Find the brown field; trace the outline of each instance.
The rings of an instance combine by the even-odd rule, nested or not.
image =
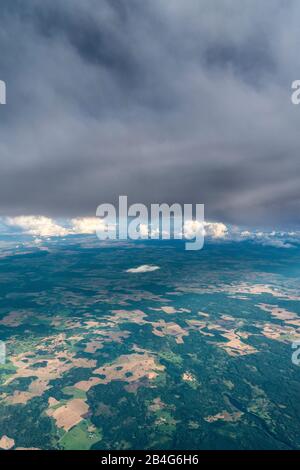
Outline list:
[[[96,361],[83,358],[76,358],[74,353],[66,351],[55,352],[52,359],[46,359],[42,361],[40,358],[35,358],[29,353],[23,353],[19,355],[11,357],[11,362],[17,369],[15,373],[6,381],[4,385],[10,384],[10,383],[19,378],[33,378],[33,380],[26,391],[15,391],[12,396],[6,397],[6,402],[14,404],[24,404],[35,397],[41,396],[44,392],[50,388],[49,382],[59,378],[66,372],[74,368],[92,368],[96,366]],[[44,361],[47,364],[42,367],[32,367]]]
[[[156,398],[155,398],[151,404],[149,406],[149,411],[154,412],[160,411],[160,410],[165,408],[167,405],[163,402],[162,401],[160,397]]]
[[[99,350],[103,348],[103,343],[99,341],[89,341],[86,345],[85,349],[84,351],[92,354]]]
[[[107,318],[114,323],[126,323],[128,322],[137,324],[142,325],[148,322],[144,319],[148,316],[142,311],[137,309],[135,310],[114,310],[112,311],[113,315]]]
[[[112,364],[103,366],[95,370],[94,373],[101,375],[100,383],[105,384],[115,380],[120,380],[129,383],[138,381],[143,378],[151,380],[155,379],[158,375],[158,373],[164,370],[164,366],[156,363],[154,357],[146,352],[142,354],[135,353],[121,356],[115,361]]]
[[[228,342],[224,343],[218,343],[218,346],[222,348],[231,356],[239,356],[244,355],[253,354],[258,352],[258,350],[253,347],[252,346],[242,342],[237,334],[236,334],[234,330],[231,330],[226,332],[222,334],[223,337],[229,340]]]
[[[13,440],[5,435],[0,439],[0,449],[7,450],[9,450],[13,448],[15,444],[14,438]]]
[[[229,422],[235,422],[239,420],[243,414],[244,413],[240,412],[229,413],[226,411],[224,411],[215,415],[205,417],[204,420],[208,422],[208,423],[212,423],[221,420]]]
[[[19,310],[21,311],[13,311],[11,312],[0,321],[0,325],[6,326],[9,327],[17,327],[21,325],[24,319],[26,319],[29,317],[31,313],[24,310]]]
[[[162,337],[167,336],[174,336],[177,344],[183,344],[184,342],[183,338],[189,335],[190,334],[177,324],[173,322],[165,322],[165,320],[161,320],[157,322],[152,322],[151,324],[153,328],[153,333],[154,335]]]
[[[262,334],[269,339],[275,340],[286,343],[290,343],[292,338],[296,339],[300,337],[300,328],[296,329],[291,326],[284,325],[284,326],[279,325],[275,324],[266,323],[262,325],[256,325],[261,327],[262,329]]]
[[[182,378],[184,381],[191,382],[195,382],[196,380],[194,376],[189,372],[185,372],[184,374],[183,372]]]
[[[94,386],[102,382],[101,381],[98,377],[91,377],[90,379],[86,381],[82,381],[78,382],[73,386],[78,389],[86,392],[88,391]]]
[[[224,322],[230,322],[234,320],[234,318],[230,316],[226,316],[222,315],[220,323],[213,323],[209,321],[189,320],[187,322],[192,330],[198,330],[202,334],[208,336],[214,336],[213,331],[217,331],[225,338],[230,341],[224,342],[213,343],[217,346],[221,348],[227,352],[231,356],[237,356],[251,354],[256,353],[259,351],[251,346],[241,341],[241,338],[246,339],[251,335],[247,332],[241,331],[240,333],[238,330],[225,328],[224,326]],[[209,330],[209,332],[203,331],[205,329]]]
[[[47,415],[53,418],[56,422],[57,427],[62,428],[67,432],[81,421],[88,412],[89,408],[85,401],[81,399],[73,399],[68,402],[64,405],[54,410],[50,408],[46,411]]]
[[[288,310],[271,305],[261,303],[263,304],[258,304],[258,307],[262,310],[266,312],[271,313],[271,315],[277,319],[285,321],[290,320],[294,320],[298,319],[298,315],[296,313],[288,311]]]

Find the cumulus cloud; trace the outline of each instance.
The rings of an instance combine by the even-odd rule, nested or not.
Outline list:
[[[43,216],[18,216],[12,217],[0,218],[0,233],[9,234],[11,229],[15,228],[22,233],[33,236],[35,245],[42,245],[44,238],[59,237],[65,237],[73,235],[92,236],[96,236],[96,230],[104,230],[104,224],[102,220],[96,217],[87,217],[68,219],[64,219],[60,222],[49,217]],[[247,241],[266,246],[270,246],[280,248],[292,248],[300,244],[300,231],[262,231],[246,229],[242,229],[237,226],[226,225],[220,222],[201,222],[192,220],[185,222],[183,233],[183,238],[190,239],[201,236],[204,232],[205,237],[212,241],[219,241],[240,242]],[[160,234],[158,229],[150,228],[145,224],[141,224],[140,229],[140,233],[146,239],[156,237]],[[150,272],[161,268],[157,266],[149,265],[144,265],[129,269],[126,272],[135,273]],[[165,238],[172,237],[166,232],[164,232]],[[110,229],[115,230],[117,226],[111,226]]]
[[[300,240],[300,232],[296,231],[294,232],[274,231],[262,231],[240,230],[237,226],[229,232],[229,239],[239,242],[244,241],[248,241],[265,246],[288,249],[289,248],[293,248],[299,244]]]
[[[204,225],[203,223],[196,220],[185,221],[183,228],[183,233],[184,237],[188,239],[192,239],[200,235],[200,236],[204,236],[205,232],[204,231]]]
[[[96,231],[104,228],[104,222],[100,219],[96,217],[84,217],[69,219],[64,219],[64,224],[60,224],[52,218],[44,216],[18,216],[16,217],[8,217],[4,219],[5,226],[15,227],[27,234],[37,237],[62,237],[70,235],[89,235],[96,234]]]
[[[54,220],[48,217],[42,216],[20,216],[16,217],[8,217],[6,220],[7,225],[18,228],[30,235],[38,237],[60,237],[68,235],[70,233],[69,230],[62,226],[57,224]]]
[[[196,220],[185,221],[183,233],[185,237],[190,239],[199,236],[203,235],[209,238],[216,239],[221,239],[225,238],[228,234],[228,228],[225,224],[221,223],[213,222],[200,222]]]
[[[283,249],[293,248],[296,246],[292,244],[283,240],[273,239],[267,238],[261,241],[261,243],[262,245],[275,247],[278,248],[285,248]]]
[[[136,273],[134,274],[143,273],[152,272],[160,269],[160,267],[159,266],[151,265],[141,265],[141,266],[133,268],[126,270],[127,273]]]
[[[215,239],[220,239],[225,238],[228,234],[228,227],[223,223],[205,222],[204,225],[205,235]]]
[[[71,219],[71,229],[74,234],[95,234],[97,230],[99,230],[104,227],[103,220],[102,222],[99,218],[93,217],[82,217],[80,218],[75,218]]]

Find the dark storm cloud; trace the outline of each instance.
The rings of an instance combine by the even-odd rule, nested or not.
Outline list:
[[[298,48],[300,33],[298,22],[300,7],[297,1],[270,0],[266,1],[208,0],[126,0],[66,0],[22,1],[2,0],[0,16],[0,78],[7,81],[8,105],[0,107],[0,154],[1,158],[0,209],[3,215],[43,213],[55,216],[93,214],[99,203],[116,201],[119,194],[128,194],[131,202],[205,202],[207,218],[242,224],[300,224],[299,208],[300,196],[299,130],[300,108],[292,105],[290,99],[291,82],[300,77]]]

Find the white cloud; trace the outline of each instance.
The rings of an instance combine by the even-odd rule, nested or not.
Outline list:
[[[142,265],[140,266],[135,268],[131,268],[125,271],[128,273],[141,273],[152,272],[160,269],[160,267],[159,266],[151,265]]]
[[[297,232],[285,232],[273,231],[269,232],[244,230],[242,231],[231,234],[231,239],[237,242],[247,240],[265,246],[271,246],[279,248],[292,248],[296,246],[292,243],[296,243],[299,238]]]
[[[11,227],[17,228],[24,233],[34,237],[36,246],[42,243],[42,239],[51,239],[51,237],[64,237],[72,235],[95,235],[97,230],[101,230],[105,228],[104,222],[99,217],[80,217],[71,219],[67,219],[61,222],[45,216],[35,216],[23,216],[0,218],[0,231],[3,233],[11,233]],[[239,242],[248,241],[266,246],[271,246],[279,248],[292,248],[298,245],[300,241],[300,231],[289,232],[274,231],[252,231],[248,229],[242,229],[236,226],[227,226],[220,222],[202,222],[191,220],[184,223],[184,238],[191,239],[201,235],[204,229],[206,237],[212,240],[220,241],[225,240]],[[159,234],[158,227],[149,227],[145,224],[141,224],[140,229],[141,235],[145,237],[149,234],[153,238]],[[150,272],[159,269],[159,267],[150,265],[145,265],[130,269],[126,272],[135,273]],[[111,225],[108,230],[115,230],[116,226]],[[164,234],[167,238],[168,233],[164,231]]]
[[[170,231],[164,230],[163,231],[156,225],[158,224],[154,224],[140,223],[137,229],[137,232],[141,238],[146,239],[151,238],[153,239],[162,238],[162,236],[167,239],[169,237],[171,237]]]
[[[102,227],[104,226],[102,220],[96,217],[84,217],[82,218],[77,218],[71,219],[72,232],[75,234],[93,234]]]
[[[149,236],[149,226],[146,224],[140,224],[139,228],[139,232],[141,236],[141,237],[146,238]]]
[[[74,218],[69,221],[65,221],[66,226],[61,225],[51,218],[43,216],[20,216],[16,217],[9,217],[5,219],[5,224],[8,226],[20,228],[24,233],[37,237],[61,237],[78,234],[79,235],[84,235],[95,234],[97,229],[103,228],[103,223],[99,218],[93,217]]]
[[[270,246],[278,248],[285,248],[285,249],[294,247],[295,246],[291,244],[282,240],[276,239],[266,239],[261,242],[264,246]]]
[[[196,220],[189,220],[184,223],[183,234],[184,232],[184,237],[188,239],[192,239],[200,235],[204,235],[204,231],[203,222],[200,222]]]
[[[16,217],[10,217],[5,220],[8,226],[18,227],[28,234],[39,237],[58,237],[65,236],[69,234],[69,230],[62,226],[57,224],[53,219],[43,216],[20,216]]]
[[[185,221],[183,233],[186,238],[191,239],[197,236],[204,234],[204,236],[215,239],[222,239],[226,237],[229,233],[228,227],[224,224],[220,222],[200,222],[196,220]]]
[[[240,237],[247,238],[251,237],[251,232],[247,230],[243,231],[242,231],[240,235],[242,236]]]
[[[219,239],[224,238],[228,235],[228,228],[225,224],[218,222],[215,223],[211,222],[206,222],[204,223],[205,231],[205,235],[215,239]]]

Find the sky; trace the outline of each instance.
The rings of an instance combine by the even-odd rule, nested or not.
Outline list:
[[[0,21],[0,78],[7,84],[7,105],[0,105],[0,216],[40,215],[54,217],[78,217],[95,215],[98,204],[117,202],[119,195],[128,195],[130,203],[204,203],[207,220],[253,227],[300,227],[300,108],[291,103],[291,83],[300,78],[300,3],[296,0],[145,0],[1,0]]]

